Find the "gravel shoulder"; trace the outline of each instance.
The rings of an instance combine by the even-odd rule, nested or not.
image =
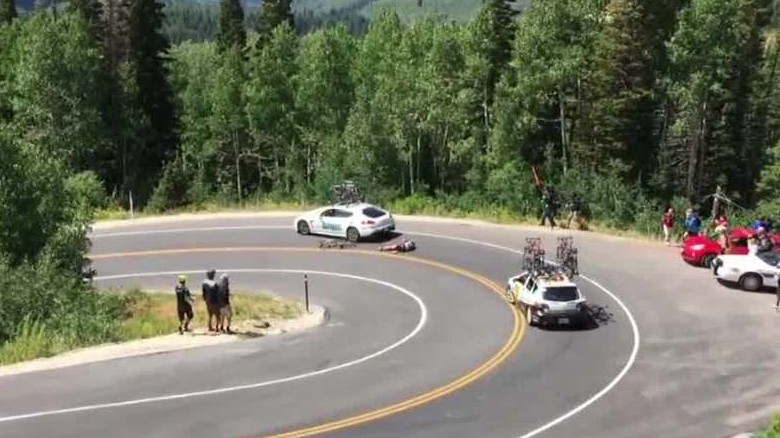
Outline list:
[[[286,320],[254,321],[243,321],[236,325],[235,329],[237,333],[233,335],[223,334],[211,334],[200,328],[183,335],[174,334],[120,343],[105,344],[76,350],[50,357],[0,367],[0,377],[61,368],[89,363],[99,362],[123,358],[157,354],[194,348],[214,346],[249,339],[305,330],[322,325],[328,318],[327,308],[312,304],[310,312],[297,318]]]

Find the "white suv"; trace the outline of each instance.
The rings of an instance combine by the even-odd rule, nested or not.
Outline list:
[[[524,314],[530,325],[565,325],[585,327],[589,326],[591,321],[586,300],[576,285],[563,273],[556,271],[550,271],[534,274],[527,271],[508,279],[506,289],[507,299],[512,303],[517,305]]]

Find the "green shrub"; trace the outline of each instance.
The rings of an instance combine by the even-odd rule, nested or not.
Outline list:
[[[764,430],[756,434],[754,434],[754,438],[780,438],[780,414],[777,414],[773,419],[771,424]]]
[[[0,263],[0,345],[10,341],[17,342],[19,335],[30,332],[23,329],[33,323],[41,325],[46,333],[56,334],[57,344],[64,348],[70,348],[116,339],[115,330],[120,319],[122,306],[118,301],[118,297],[102,294],[83,284],[78,277],[44,262],[33,264],[26,264],[13,269],[4,263]]]

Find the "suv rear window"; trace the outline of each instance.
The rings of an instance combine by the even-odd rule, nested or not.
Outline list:
[[[362,210],[362,213],[366,216],[372,218],[377,218],[385,215],[387,213],[383,211],[374,207],[367,207]]]
[[[563,302],[576,300],[578,296],[577,288],[573,286],[563,286],[561,287],[554,287],[547,289],[544,293],[544,299],[550,301]]]

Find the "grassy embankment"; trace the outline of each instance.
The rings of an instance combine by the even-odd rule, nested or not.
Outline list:
[[[82,338],[78,341],[72,336],[53,333],[42,324],[30,323],[23,324],[18,336],[0,347],[0,366],[60,354],[74,349],[107,342],[122,342],[176,333],[178,326],[174,293],[165,293],[133,289],[127,292],[110,291],[105,304],[110,307],[114,307],[117,317],[112,335],[106,339],[96,338],[91,342]],[[303,314],[302,306],[295,301],[283,299],[264,294],[250,294],[237,292],[232,296],[233,326],[237,328],[249,321],[264,321],[295,318]],[[195,317],[191,327],[195,329],[206,327],[207,323],[203,303],[196,298],[194,309]]]

